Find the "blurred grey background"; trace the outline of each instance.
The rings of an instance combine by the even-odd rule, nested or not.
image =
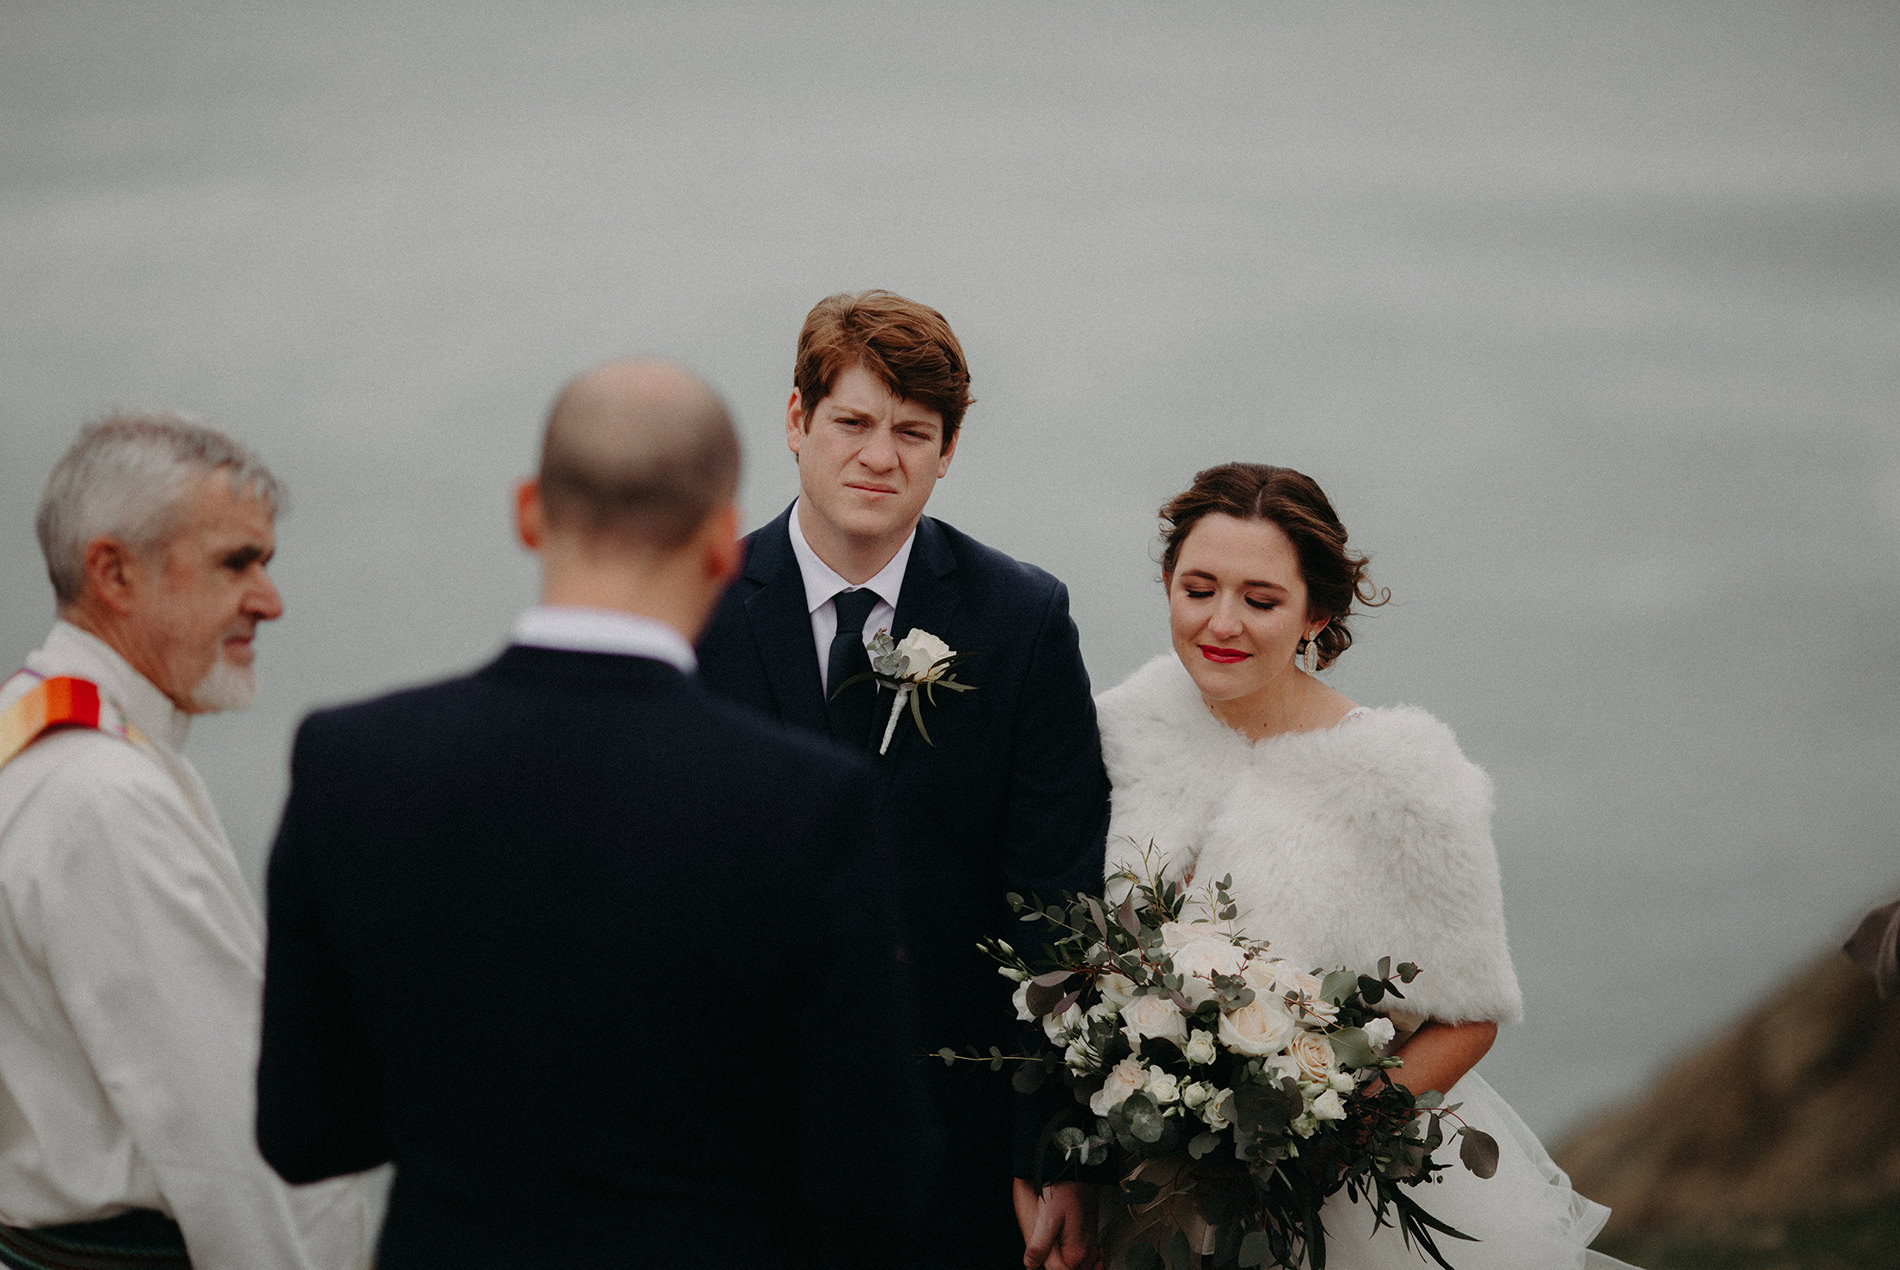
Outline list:
[[[308,708],[467,668],[497,650],[535,575],[509,534],[510,484],[531,467],[541,413],[564,378],[604,358],[638,351],[686,361],[725,393],[746,433],[748,522],[776,514],[796,488],[780,431],[797,326],[822,294],[882,285],[940,307],[966,342],[979,398],[933,512],[1067,580],[1093,678],[1106,688],[1167,644],[1154,558],[1154,509],[1202,466],[1233,457],[1293,464],[1320,478],[1396,603],[1365,621],[1334,682],[1364,703],[1417,702],[1444,717],[1495,779],[1509,918],[1530,1012],[1485,1061],[1489,1078],[1548,1136],[1625,1093],[1848,930],[1858,912],[1900,888],[1896,740],[1900,599],[1900,10],[1886,2],[1607,4],[1097,4],[151,3],[0,1],[0,661],[16,666],[53,617],[30,525],[42,480],[81,424],[119,405],[184,408],[253,442],[294,489],[275,570],[290,612],[260,637],[261,704],[197,724],[191,747],[256,878],[282,797],[289,732]]]

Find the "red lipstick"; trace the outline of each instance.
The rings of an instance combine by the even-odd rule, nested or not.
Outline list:
[[[1212,645],[1199,645],[1200,650],[1206,659],[1220,664],[1233,664],[1246,659],[1251,655],[1243,651]]]

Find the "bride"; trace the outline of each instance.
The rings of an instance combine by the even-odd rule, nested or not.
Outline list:
[[[1108,860],[1140,872],[1139,848],[1155,843],[1174,875],[1206,881],[1228,875],[1248,933],[1271,941],[1273,953],[1309,967],[1366,969],[1388,956],[1423,967],[1394,1012],[1396,1079],[1416,1091],[1441,1090],[1463,1120],[1494,1135],[1503,1153],[1496,1176],[1482,1180],[1455,1163],[1417,1198],[1430,1213],[1482,1242],[1440,1239],[1440,1251],[1459,1270],[1550,1270],[1621,1265],[1585,1249],[1609,1211],[1575,1193],[1529,1129],[1474,1070],[1503,1024],[1518,1020],[1522,1001],[1506,942],[1498,867],[1490,833],[1491,785],[1438,720],[1414,707],[1361,708],[1314,676],[1349,648],[1352,604],[1381,604],[1324,493],[1309,477],[1290,469],[1234,462],[1207,470],[1162,509],[1165,582],[1173,651],[1150,662],[1098,701],[1104,752],[1114,791]],[[1370,1209],[1340,1194],[1324,1208],[1329,1270],[1413,1270],[1429,1263],[1391,1227],[1375,1228]],[[1111,1268],[1120,1264],[1136,1222],[1125,1212],[1105,1235]]]

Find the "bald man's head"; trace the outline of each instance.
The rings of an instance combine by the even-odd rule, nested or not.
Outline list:
[[[654,361],[623,361],[606,364],[572,381],[557,398],[548,419],[538,480],[549,532],[612,539],[630,548],[669,551],[683,545],[715,510],[733,501],[739,480],[739,449],[733,426],[723,404],[705,383],[677,367]]]

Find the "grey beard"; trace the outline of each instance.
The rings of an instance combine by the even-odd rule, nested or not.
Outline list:
[[[249,705],[257,688],[254,668],[237,666],[220,656],[203,679],[190,690],[188,699],[197,712],[210,713],[241,709]]]

